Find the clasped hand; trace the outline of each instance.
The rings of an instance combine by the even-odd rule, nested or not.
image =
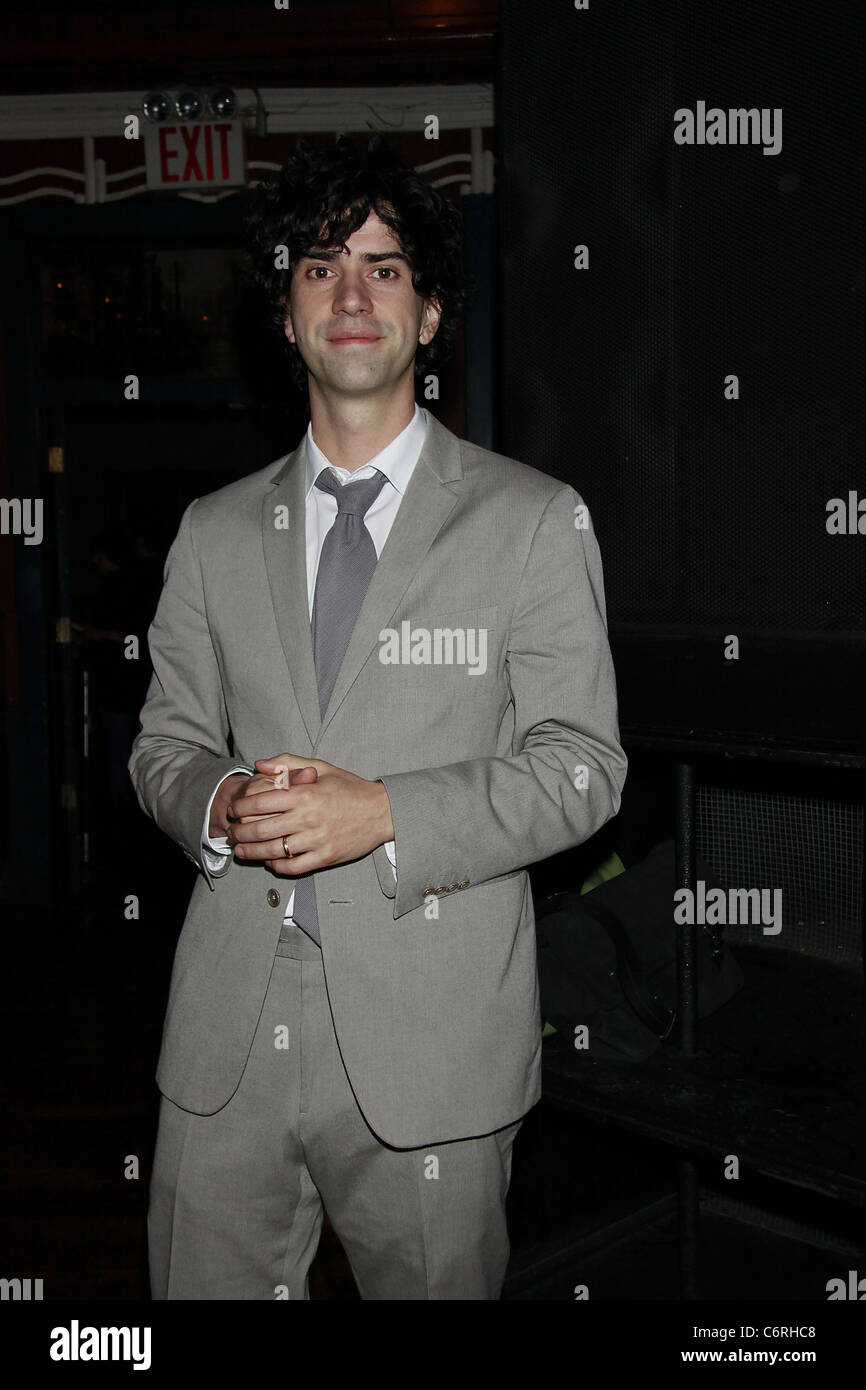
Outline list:
[[[244,862],[262,862],[279,875],[293,877],[333,865],[357,860],[395,837],[389,800],[385,786],[318,759],[303,759],[288,753],[254,761],[257,772],[228,806],[228,838],[236,856]],[[279,766],[288,767],[290,785],[283,789],[273,786]],[[286,857],[283,841],[284,835],[292,857]]]

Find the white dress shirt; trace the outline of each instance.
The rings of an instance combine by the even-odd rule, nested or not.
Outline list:
[[[315,487],[315,481],[324,468],[329,468],[341,484],[371,477],[375,469],[385,475],[386,482],[365,515],[365,522],[379,558],[424,444],[427,427],[427,412],[416,404],[412,421],[378,455],[353,472],[331,464],[313,440],[311,422],[306,432],[306,488],[305,501],[308,608],[311,619],[319,561],[325,537],[337,516],[337,501],[334,496]],[[208,830],[213,800],[224,777],[215,789],[206,809],[203,826],[202,849],[208,868],[215,874],[226,871],[233,852],[226,837],[210,837]],[[396,879],[395,841],[384,845]],[[294,887],[288,901],[284,921],[293,921]],[[226,775],[254,772],[250,767],[238,766]],[[293,752],[290,748],[278,752]]]

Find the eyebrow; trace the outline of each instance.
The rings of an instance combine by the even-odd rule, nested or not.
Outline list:
[[[359,259],[366,264],[378,263],[383,261],[396,260],[401,261],[411,268],[411,263],[406,255],[398,250],[393,252],[367,252],[361,253]],[[310,250],[302,255],[301,259],[333,261],[344,253],[333,250]]]

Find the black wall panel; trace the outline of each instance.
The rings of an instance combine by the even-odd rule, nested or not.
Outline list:
[[[794,1],[714,5],[647,0],[576,10],[570,2],[536,6],[503,0],[498,95],[500,227],[501,431],[497,447],[573,484],[589,504],[602,549],[624,728],[866,747],[866,525],[863,156],[864,22],[856,5]],[[721,109],[751,108],[768,113],[757,143],[677,144],[675,112]],[[863,502],[862,533],[828,534],[827,503],[853,493]],[[589,269],[574,269],[574,247],[587,245]],[[725,378],[737,375],[740,399],[725,399]],[[725,659],[727,636],[739,637],[739,659]]]

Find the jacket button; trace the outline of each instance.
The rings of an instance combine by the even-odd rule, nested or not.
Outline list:
[[[280,902],[280,894],[276,889],[272,888],[267,891],[267,901],[270,906],[275,907],[279,906]]]

